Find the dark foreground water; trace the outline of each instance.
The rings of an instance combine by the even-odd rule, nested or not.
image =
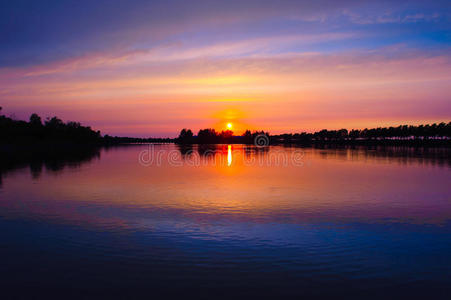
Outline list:
[[[0,290],[2,299],[19,298],[140,298],[149,299],[196,296],[200,298],[257,298],[281,296],[303,296],[310,298],[376,298],[395,299],[408,298],[449,299],[451,287],[451,161],[449,149],[382,148],[378,149],[311,149],[274,147],[258,148],[236,145],[202,149],[169,145],[142,145],[92,151],[71,160],[66,157],[8,164],[0,170]]]

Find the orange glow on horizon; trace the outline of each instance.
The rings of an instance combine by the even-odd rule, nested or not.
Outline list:
[[[20,119],[28,119],[32,112],[45,117],[56,115],[64,121],[76,120],[97,130],[103,134],[140,137],[176,137],[181,128],[188,127],[195,131],[204,128],[213,128],[218,131],[233,129],[234,135],[240,135],[247,130],[265,130],[273,134],[317,131],[323,129],[358,129],[407,124],[415,125],[428,123],[449,122],[448,102],[450,72],[447,57],[441,55],[427,60],[421,52],[412,57],[387,60],[365,53],[355,54],[346,53],[336,56],[306,55],[274,57],[263,59],[259,58],[225,61],[218,59],[210,59],[211,69],[197,61],[179,63],[179,68],[186,70],[181,74],[177,73],[168,62],[160,65],[149,65],[152,75],[141,70],[141,65],[129,58],[127,65],[113,63],[105,58],[104,65],[100,66],[94,63],[84,65],[74,64],[68,67],[62,62],[62,68],[46,65],[31,70],[0,71],[0,82],[9,88],[2,90],[2,106]],[[87,78],[86,73],[95,68],[105,71],[105,76],[98,76],[97,71]],[[55,75],[41,76],[30,72]],[[130,71],[129,76],[121,76],[126,71]],[[351,64],[348,57],[356,57]],[[70,72],[62,72],[66,67],[70,68]],[[369,70],[362,76],[361,69]],[[429,99],[426,106],[424,99]]]

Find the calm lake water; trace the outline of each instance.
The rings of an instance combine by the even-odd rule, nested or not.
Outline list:
[[[195,295],[208,298],[257,296],[262,297],[285,296],[379,298],[422,297],[446,299],[451,291],[451,154],[450,149],[396,148],[315,149],[271,146],[263,149],[238,145],[194,148],[171,145],[134,145],[93,151],[83,156],[21,163],[0,170],[0,254],[1,290],[3,295],[31,298],[40,296],[85,297],[105,296],[149,299],[156,295],[175,296]]]

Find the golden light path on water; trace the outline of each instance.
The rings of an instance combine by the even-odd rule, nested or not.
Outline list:
[[[228,149],[227,164],[229,166],[231,166],[232,160],[232,156],[231,145],[228,145]]]

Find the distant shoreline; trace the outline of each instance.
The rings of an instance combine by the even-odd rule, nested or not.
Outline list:
[[[28,121],[15,120],[0,114],[0,143],[2,150],[13,145],[19,145],[50,149],[57,148],[71,147],[77,145],[108,146],[113,145],[159,143],[194,144],[240,144],[261,146],[278,145],[303,145],[307,146],[316,145],[367,145],[422,146],[451,146],[451,122],[420,125],[402,125],[395,127],[384,127],[346,130],[348,129],[330,130],[324,129],[313,133],[301,132],[272,135],[268,132],[246,130],[242,135],[236,136],[230,129],[219,132],[212,128],[200,129],[196,136],[191,129],[183,128],[177,138],[144,138],[122,137],[104,135],[88,126],[84,126],[77,122],[64,122],[55,116],[42,121],[41,117],[36,114],[32,114]]]
[[[264,145],[259,145],[255,142],[245,142],[239,137],[233,137],[226,141],[215,142],[211,143],[205,142],[198,142],[194,141],[190,143],[184,143],[175,139],[172,143],[183,145],[210,145],[233,144],[264,146],[273,146],[282,145],[289,146],[289,145],[310,147],[321,146],[398,146],[402,146],[437,147],[435,146],[444,147],[451,147],[451,139],[447,138],[439,139],[368,139],[350,140],[352,139],[344,140],[310,140],[306,141],[286,140],[282,140],[273,136],[269,136],[268,143]]]

